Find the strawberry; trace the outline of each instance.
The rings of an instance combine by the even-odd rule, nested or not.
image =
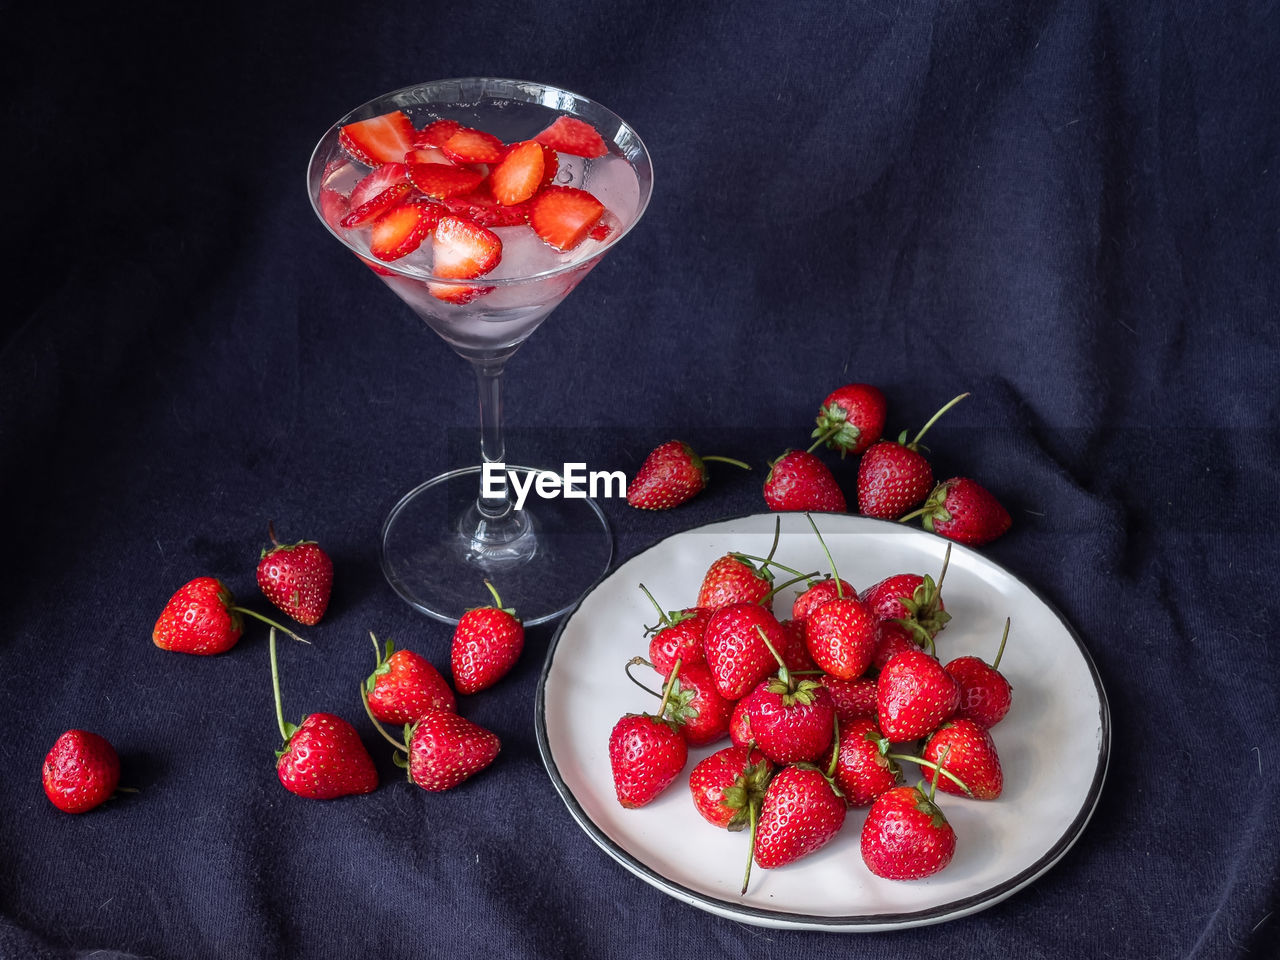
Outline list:
[[[859,465],[857,484],[857,495],[860,512],[866,516],[884,519],[897,519],[924,500],[933,484],[932,467],[919,451],[920,441],[941,416],[969,394],[965,393],[954,398],[937,411],[909,443],[906,430],[901,433],[897,442],[881,441],[867,449]]]
[[[542,184],[545,170],[545,158],[543,146],[533,141],[524,141],[509,148],[501,160],[491,171],[489,177],[490,187],[495,200],[501,205],[512,205],[522,203],[534,195]]]
[[[880,795],[902,783],[902,772],[896,760],[889,756],[889,741],[878,728],[874,718],[863,716],[841,722],[838,741],[830,748],[836,751],[834,771],[834,779],[850,807],[868,806]],[[827,763],[833,759],[828,750]]]
[[[572,250],[580,244],[599,221],[606,210],[604,205],[589,192],[574,187],[558,186],[549,186],[544,188],[531,199],[528,206],[529,223],[541,240],[561,251]]]
[[[408,183],[408,167],[403,163],[394,162],[382,164],[374,168],[352,188],[349,198],[352,208],[358,208],[368,203],[389,189],[398,185]]]
[[[447,198],[442,202],[448,211],[461,219],[470,220],[483,227],[519,226],[527,222],[527,208],[525,204],[506,206],[500,205],[483,186],[475,191],[467,194]]]
[[[380,260],[390,262],[405,256],[417,249],[436,227],[440,219],[441,205],[427,201],[416,201],[402,204],[385,213],[373,224],[370,236],[370,252]]]
[[[464,167],[458,167],[440,163],[412,163],[407,166],[409,180],[413,186],[429,197],[442,199],[469,194],[476,190],[484,179],[482,174]]]
[[[827,750],[833,737],[835,709],[830,693],[819,681],[808,678],[797,681],[784,666],[775,677],[762,682],[745,697],[751,730],[758,747],[768,759],[778,764],[815,761]]]
[[[823,671],[840,679],[853,680],[861,676],[871,663],[875,648],[875,621],[867,607],[855,595],[829,600],[815,609],[804,621],[807,646],[814,660]]]
[[[794,600],[792,608],[792,617],[794,621],[802,623],[814,609],[831,599],[835,599],[838,595],[849,596],[857,595],[856,589],[846,581],[836,579],[829,576],[822,580],[812,584]]]
[[[746,698],[742,698],[735,702],[731,715],[729,732],[731,742],[736,746],[754,745],[754,738],[750,726],[750,720]]]
[[[829,467],[813,454],[802,450],[789,450],[772,462],[763,487],[764,500],[772,511],[788,511],[844,512],[847,508],[846,500]]]
[[[612,234],[615,229],[609,217],[608,210],[602,218],[587,234],[588,238],[595,241],[604,241]]]
[[[461,125],[458,121],[450,119],[438,119],[428,124],[420,130],[415,131],[411,139],[415,148],[441,147],[450,137],[461,129]]]
[[[680,660],[686,665],[705,662],[703,639],[706,624],[710,618],[710,611],[699,608],[691,608],[680,611],[664,612],[644,585],[639,586],[659,613],[659,624],[646,630],[652,635],[649,644],[649,658],[655,668],[665,677],[669,675],[675,663]]]
[[[330,713],[314,713],[304,717],[300,725],[286,723],[283,714],[276,649],[276,630],[274,626],[269,632],[269,654],[277,724],[284,742],[276,754],[278,779],[285,788],[296,795],[311,799],[328,799],[373,791],[378,786],[378,774],[371,758],[356,730],[344,719]]]
[[[236,607],[231,593],[220,580],[210,577],[198,577],[183,585],[170,599],[161,613],[153,629],[153,643],[162,649],[200,655],[211,655],[224,652],[234,646],[243,632],[242,610]]]
[[[704,489],[708,479],[708,471],[703,463],[708,460],[730,463],[745,469],[751,468],[741,461],[721,456],[699,457],[690,446],[677,440],[671,440],[660,445],[648,455],[627,489],[627,501],[632,507],[654,510],[668,509],[686,502]]]
[[[84,813],[100,805],[112,796],[118,785],[120,777],[120,761],[112,744],[97,733],[72,728],[59,736],[45,758],[42,769],[43,788],[50,801],[60,810],[75,814]]]
[[[407,165],[414,164],[440,164],[452,166],[447,156],[437,147],[428,146],[424,147],[418,147],[406,153],[402,162]]]
[[[759,751],[753,751],[744,746],[730,746],[712,753],[696,764],[690,774],[689,785],[695,808],[712,825],[732,831],[743,830],[753,818],[750,807],[754,805],[757,816],[773,766]]]
[[[939,484],[929,495],[925,505],[919,510],[902,519],[909,519],[922,514],[925,529],[952,540],[971,546],[981,546],[1003,535],[1011,525],[1011,517],[1007,511],[990,492],[973,480],[966,478],[953,478]]]
[[[383,163],[400,161],[412,147],[416,132],[409,117],[401,111],[397,110],[380,116],[344,125],[339,132],[339,143],[355,159],[370,166],[376,166]]]
[[[1011,686],[1006,678],[999,672],[998,668],[1009,633],[1010,621],[1006,619],[1004,633],[994,662],[989,665],[978,657],[966,656],[954,659],[943,668],[956,680],[960,688],[960,700],[955,716],[973,721],[984,728],[990,728],[1004,718],[1011,705]]]
[[[743,554],[729,553],[713,562],[704,576],[699,592],[696,606],[713,611],[727,605],[742,603],[763,603],[765,609],[771,609],[772,603],[773,576],[764,563],[758,567]]]
[[[734,701],[726,699],[719,693],[715,679],[705,663],[681,664],[666,677],[671,687],[665,709],[665,717],[678,725],[689,746],[703,746],[728,736]]]
[[[860,843],[863,860],[872,873],[883,878],[898,880],[920,879],[936,873],[947,865],[954,856],[956,841],[954,831],[932,799],[932,789],[928,797],[917,787],[901,786],[881,794],[872,805],[862,828]]]
[[[914,635],[916,643],[932,652],[934,648],[934,638],[952,618],[945,610],[940,590],[949,565],[950,549],[948,545],[939,577],[936,583],[929,574],[923,576],[907,573],[893,575],[867,588],[860,596],[879,620],[896,622]]]
[[[276,540],[273,527],[269,524],[268,533],[273,545],[262,550],[256,572],[257,582],[264,596],[279,609],[300,623],[313,627],[323,616],[329,603],[334,574],[332,561],[316,541],[305,540],[289,545],[282,545]]]
[[[512,609],[502,607],[500,596],[492,584],[486,580],[485,585],[493,597],[495,605],[470,609],[460,619],[453,634],[451,650],[451,667],[457,692],[465,694],[474,693],[494,685],[513,668],[522,651],[524,643],[524,627]]]
[[[375,648],[376,660],[375,669],[366,680],[364,688],[372,713],[381,722],[398,726],[415,723],[427,710],[456,711],[456,699],[444,678],[426,658],[409,650],[396,650],[391,640],[386,641],[385,650],[379,646],[376,636],[370,633]]]
[[[985,728],[968,719],[954,718],[941,726],[926,742],[922,755],[924,760],[941,766],[946,756],[946,770],[964,782],[968,795],[981,800],[993,800],[999,797],[1003,788],[1002,770],[993,740]],[[939,788],[948,793],[965,794],[965,790],[949,779],[926,766],[922,772],[927,783],[937,779]]]
[[[890,739],[897,742],[909,741],[929,734],[954,714],[959,702],[959,686],[936,659],[921,650],[906,650],[890,659],[877,679],[877,713],[881,728]]]
[[[736,603],[717,609],[708,621],[704,636],[704,646],[706,661],[721,695],[732,702],[740,699],[775,669],[776,661],[774,652],[786,645],[787,638],[777,620],[760,603]]]
[[[834,838],[843,824],[847,808],[844,799],[838,795],[829,777],[822,771],[809,765],[789,766],[775,774],[766,791],[757,828],[754,859],[761,868],[781,867],[819,850]]]
[[[837,718],[842,725],[856,718],[863,717],[874,717],[876,710],[876,682],[873,678],[864,676],[853,680],[845,680],[827,675],[822,677],[823,684],[827,687],[833,702]]]
[[[603,156],[608,152],[608,147],[598,132],[589,124],[577,118],[561,115],[534,138],[538,142],[556,151],[586,158],[595,158]]]
[[[354,228],[362,226],[375,220],[385,213],[399,205],[408,198],[414,188],[406,182],[391,186],[370,200],[352,210],[341,222],[343,228]]]
[[[461,126],[438,146],[452,160],[457,163],[495,163],[503,158],[505,147],[500,139],[486,132],[471,128]]]
[[[277,775],[282,785],[296,795],[311,799],[330,799],[353,794],[369,793],[378,786],[378,775],[373,762],[354,727],[340,717],[327,713],[314,713],[305,717],[300,725],[285,724],[283,732],[285,737],[284,745],[277,753]]]
[[[871,664],[871,668],[878,673],[883,671],[885,667],[892,658],[903,651],[920,649],[920,645],[916,636],[910,629],[899,622],[891,620],[883,620],[876,623],[875,646]]]
[[[429,293],[438,300],[457,305],[464,305],[491,292],[495,287],[460,283],[450,284],[428,281],[426,285]]]
[[[613,727],[609,740],[609,755],[616,796],[624,808],[636,808],[648,804],[669,786],[680,774],[688,760],[688,744],[676,724],[661,718],[674,680],[674,673],[667,685],[657,716],[646,714],[625,714]]]
[[[491,765],[501,750],[501,742],[495,734],[449,710],[436,709],[426,711],[406,732],[408,751],[408,780],[426,791],[442,792],[453,788]]]
[[[786,648],[778,651],[784,666],[794,674],[800,672],[821,673],[817,665],[813,660],[807,646],[803,623],[792,620],[781,620],[779,624],[787,639]]]
[[[880,438],[885,422],[887,405],[883,393],[875,386],[856,383],[837,388],[823,401],[812,436],[817,440],[815,446],[824,442],[830,448],[839,450],[842,458],[846,455],[862,453]]]
[[[481,276],[494,268],[501,259],[502,241],[495,233],[473,222],[450,215],[442,216],[436,227],[433,242],[433,273],[438,277],[452,279],[470,279]]]

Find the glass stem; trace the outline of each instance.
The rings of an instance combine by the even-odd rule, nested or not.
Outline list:
[[[505,473],[505,450],[502,420],[502,379],[504,364],[500,361],[473,360],[472,364],[476,374],[480,409],[480,436],[483,465],[496,464],[499,468],[492,470],[493,481],[488,487],[501,487],[502,495],[497,497],[486,497],[485,473],[482,473],[480,494],[477,500],[477,509],[484,518],[494,520],[505,518],[513,509],[510,486]]]

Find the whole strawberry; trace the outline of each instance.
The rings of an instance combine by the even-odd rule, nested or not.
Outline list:
[[[749,465],[738,460],[719,456],[699,457],[688,445],[674,439],[660,445],[649,454],[627,489],[627,502],[633,507],[652,510],[670,509],[689,500],[705,488],[708,478],[705,461],[717,461],[729,463],[750,470]]]
[[[688,761],[688,744],[674,723],[647,714],[626,714],[614,725],[609,738],[609,755],[616,796],[624,808],[638,808],[651,802],[679,776]]]
[[[779,667],[776,675],[763,681],[745,697],[752,734],[761,751],[774,763],[781,764],[816,761],[829,745],[834,734],[835,707],[828,689],[818,679],[794,677],[775,649]]]
[[[269,635],[269,653],[277,724],[284,742],[276,754],[278,779],[287,790],[306,799],[327,799],[373,791],[378,786],[378,774],[370,756],[355,728],[340,717],[327,713],[314,713],[304,717],[299,726],[286,722],[283,714],[276,649],[276,631],[273,626]]]
[[[960,690],[960,700],[955,717],[970,719],[984,728],[990,728],[1004,718],[1011,706],[1011,685],[998,669],[1009,633],[1010,621],[1006,619],[1003,636],[994,662],[989,665],[978,657],[965,656],[954,659],[945,666],[946,671],[956,680]]]
[[[922,576],[912,573],[897,574],[884,579],[866,589],[860,597],[872,610],[877,619],[896,621],[913,632],[918,645],[933,652],[935,638],[951,619],[943,604],[941,589],[949,564],[951,548],[948,544],[939,577],[936,583],[928,573]]]
[[[218,579],[211,577],[198,577],[181,586],[165,605],[153,629],[152,639],[156,646],[166,650],[199,655],[213,655],[225,652],[235,645],[243,633],[243,615],[247,614],[283,631],[300,640],[297,634],[252,610],[236,605],[231,591]]]
[[[802,450],[789,450],[772,462],[763,487],[764,498],[771,511],[785,511],[845,512],[847,508],[846,499],[829,467],[813,454]]]
[[[380,648],[376,637],[371,633],[377,659],[375,669],[366,680],[364,687],[372,713],[381,722],[398,726],[415,723],[426,711],[438,709],[456,711],[456,698],[442,675],[425,657],[408,650],[396,650],[391,640],[386,641],[385,648]]]
[[[919,451],[920,440],[941,416],[969,394],[965,393],[951,400],[932,417],[909,443],[906,438],[907,432],[903,431],[898,440],[877,443],[866,451],[859,465],[857,491],[859,511],[866,516],[884,519],[897,519],[924,500],[933,485],[932,467]]]
[[[732,702],[744,696],[775,669],[776,661],[773,651],[787,646],[788,638],[778,622],[771,613],[758,603],[737,603],[716,610],[707,624],[704,639],[706,661],[721,695]]]
[[[883,393],[876,387],[866,384],[855,383],[838,388],[825,399],[817,417],[812,437],[831,448],[839,450],[842,456],[862,453],[880,438],[885,423],[887,406]]]
[[[659,623],[645,630],[651,635],[649,643],[649,657],[655,669],[667,677],[677,660],[685,664],[704,663],[703,638],[706,624],[710,618],[710,611],[700,608],[689,608],[679,611],[664,611],[643,583],[638,586],[659,613]]]
[[[705,662],[694,662],[687,664],[677,660],[665,677],[670,689],[665,699],[664,717],[678,726],[689,746],[701,746],[720,740],[729,734],[731,718],[735,703],[724,698],[719,692],[715,680]],[[640,658],[633,658],[628,665],[654,665]]]
[[[902,772],[896,760],[889,756],[889,741],[878,728],[873,717],[862,716],[841,723],[838,740],[832,747],[836,752],[834,768],[834,779],[850,807],[862,807],[870,805],[878,796],[902,783]],[[828,753],[827,762],[832,762]]]
[[[407,731],[408,755],[408,779],[426,791],[440,792],[452,789],[491,765],[500,752],[501,742],[495,734],[449,710],[427,710]]]
[[[454,631],[451,649],[451,668],[457,692],[464,694],[471,694],[492,686],[508,673],[518,660],[524,646],[524,631],[522,622],[515,616],[514,610],[502,607],[501,599],[493,584],[486,580],[485,585],[494,598],[494,606],[474,608],[464,613]]]
[[[773,588],[773,575],[766,565],[757,566],[743,554],[729,553],[713,562],[704,576],[696,602],[696,607],[714,611],[726,605],[741,603],[759,603],[767,597],[766,608],[771,609],[772,601],[770,595]]]
[[[901,652],[889,661],[877,679],[877,713],[882,731],[894,742],[913,740],[931,733],[954,714],[959,702],[959,686],[935,658],[918,649]]]
[[[702,817],[715,826],[733,831],[739,831],[749,826],[750,821],[757,818],[766,787],[774,767],[759,751],[754,751],[745,746],[729,746],[714,752],[696,764],[690,774],[689,785],[694,805]],[[752,804],[756,809],[752,817]]]
[[[305,717],[300,725],[284,724],[282,731],[285,738],[282,748],[277,751],[277,774],[282,785],[297,796],[313,799],[329,799],[355,794],[369,793],[378,787],[378,775],[372,760],[354,727],[340,717],[327,713],[314,713]]]
[[[844,822],[847,807],[826,773],[810,765],[794,765],[786,768],[775,774],[766,791],[757,827],[754,860],[759,866],[766,869],[781,867],[817,851],[834,839]]]
[[[906,520],[920,514],[925,529],[952,540],[971,546],[980,546],[995,540],[1010,528],[1012,521],[1008,512],[990,492],[972,479],[959,477],[942,482],[930,493],[923,507],[915,513],[902,518]]]
[[[120,761],[111,743],[98,734],[83,730],[73,729],[65,732],[57,739],[45,758],[42,770],[43,788],[48,798],[58,809],[75,814],[84,813],[100,805],[112,796],[118,786],[120,777]]]
[[[327,609],[331,594],[334,573],[332,561],[316,542],[304,540],[284,546],[276,540],[273,526],[269,524],[268,533],[273,545],[262,550],[256,573],[258,585],[268,600],[292,618],[308,626],[317,624]]]
[[[876,623],[869,610],[855,595],[832,599],[815,609],[804,621],[807,645],[815,662],[826,673],[844,680],[855,680],[863,674],[872,661],[875,650]]]
[[[946,756],[946,770],[961,780],[967,788],[967,795],[980,800],[995,800],[1001,795],[1003,788],[1003,773],[994,742],[986,729],[970,720],[957,718],[945,723],[929,738],[922,753],[923,759],[940,766]],[[946,777],[939,777],[935,770],[924,766],[923,773],[926,781],[931,783],[937,778],[939,789],[954,794],[966,794],[965,790]]]
[[[860,841],[863,860],[873,874],[887,879],[898,880],[918,879],[933,875],[945,867],[953,858],[956,846],[955,832],[933,800],[932,792],[927,796],[916,786],[901,786],[883,793],[874,801],[864,823]]]
[[[810,586],[795,598],[792,608],[792,619],[796,622],[803,622],[812,611],[822,604],[839,596],[856,596],[858,591],[846,581],[828,576]]]

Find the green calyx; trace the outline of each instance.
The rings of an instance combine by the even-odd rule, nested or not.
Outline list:
[[[380,647],[378,640],[371,630],[370,637],[375,648],[376,664],[375,669],[365,681],[364,690],[369,694],[373,693],[376,685],[377,679],[390,673],[391,669],[389,661],[395,650],[393,641],[387,640],[384,647]]]
[[[842,459],[856,447],[861,437],[861,429],[849,419],[847,412],[837,404],[830,404],[822,407],[815,421],[816,425],[810,436],[815,440],[809,451],[823,444],[832,449],[838,450]]]
[[[781,694],[783,705],[789,707],[798,705],[807,706],[812,704],[816,698],[816,690],[822,686],[821,682],[809,679],[800,680],[798,684],[784,665],[776,677],[769,681],[766,688],[770,693]]]
[[[665,701],[666,706],[661,718],[677,726],[682,726],[697,719],[700,714],[699,710],[693,703],[696,694],[695,690],[683,687],[673,671],[670,692]]]
[[[646,626],[644,636],[649,637],[663,629],[676,625],[694,616],[693,612],[677,611],[664,611],[648,589],[641,583],[639,588],[649,600],[659,615],[659,622],[653,626]]]
[[[945,481],[935,486],[922,506],[900,518],[898,522],[905,523],[918,517],[922,518],[922,525],[928,532],[935,532],[934,527],[935,522],[945,522],[951,520],[952,516],[945,506],[945,502],[950,490],[950,481]]]
[[[740,832],[750,825],[752,806],[758,811],[774,771],[771,765],[766,761],[754,763],[749,761],[732,785],[723,791],[721,805],[734,812],[727,825],[727,829],[733,832]]]

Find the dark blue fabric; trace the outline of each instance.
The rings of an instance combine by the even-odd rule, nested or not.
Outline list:
[[[6,321],[0,364],[0,498],[8,568],[0,587],[0,956],[7,958],[460,956],[477,945],[496,956],[654,957],[672,953],[764,957],[1274,957],[1280,845],[1275,492],[1280,489],[1277,172],[1280,16],[1270,2],[1009,2],[660,4],[479,1],[470,4],[105,6],[10,5],[5,15]],[[395,498],[425,477],[469,458],[476,403],[466,367],[316,223],[302,174],[317,136],[351,106],[415,80],[488,74],[541,80],[585,93],[631,121],[653,153],[657,185],[648,215],[511,362],[506,405],[515,459],[632,471],[649,448],[673,436],[760,464],[806,436],[819,399],[844,381],[877,382],[889,396],[891,430],[917,426],[949,396],[973,391],[930,440],[938,475],[973,474],[1009,504],[1016,525],[987,552],[1045,593],[1081,631],[1112,697],[1115,754],[1100,808],[1078,846],[1034,886],[965,921],[897,933],[839,937],[749,929],[681,905],[626,874],[574,825],[537,758],[531,707],[550,627],[536,628],[514,676],[468,702],[468,715],[502,736],[499,764],[451,795],[429,795],[403,783],[363,723],[386,782],[369,797],[309,804],[281,790],[272,769],[276,737],[263,630],[213,660],[163,654],[148,635],[169,593],[194,575],[217,575],[259,609],[252,571],[270,518],[284,537],[319,537],[338,566],[333,606],[308,647],[282,650],[288,714],[328,708],[359,721],[353,686],[370,669],[369,628],[446,663],[449,631],[401,604],[377,571],[376,531]],[[53,739],[73,725],[102,732],[118,746],[134,793],[82,818],[61,815],[41,795],[38,767]],[[683,509],[653,516],[606,503],[622,558],[697,522],[763,509],[760,477],[720,469],[710,492]],[[853,467],[831,460],[852,495]]]

